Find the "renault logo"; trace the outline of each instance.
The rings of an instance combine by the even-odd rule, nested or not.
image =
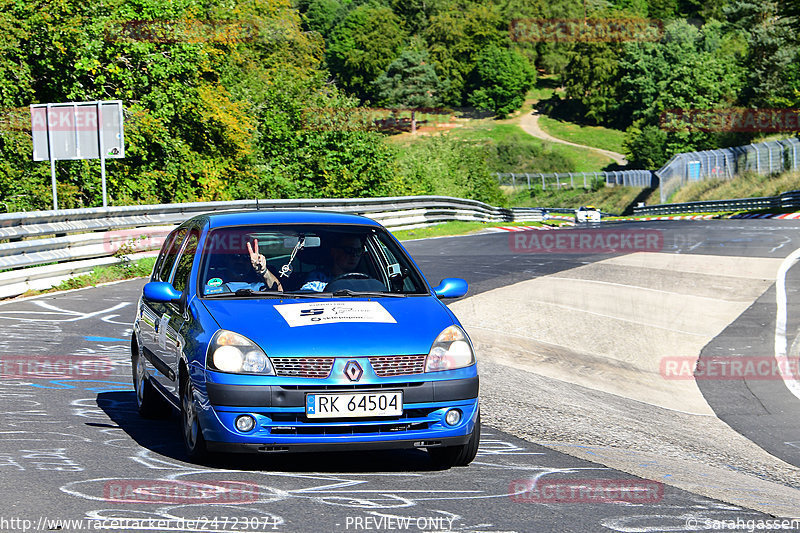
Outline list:
[[[344,369],[344,373],[350,381],[358,381],[362,375],[363,371],[361,367],[357,361],[352,360],[347,362]]]

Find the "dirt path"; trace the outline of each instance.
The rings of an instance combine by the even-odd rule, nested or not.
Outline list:
[[[521,128],[527,133],[535,137],[551,142],[559,143],[595,151],[611,158],[620,165],[626,165],[627,161],[624,155],[611,151],[574,143],[554,137],[543,131],[539,125],[539,115],[538,111],[534,110],[530,113],[526,113],[521,116],[519,122]]]

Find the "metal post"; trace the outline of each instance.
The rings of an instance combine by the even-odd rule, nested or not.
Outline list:
[[[542,182],[542,186],[543,192],[545,189],[545,179],[544,174],[539,174],[541,175]]]
[[[527,187],[529,191],[531,188],[530,177],[528,173],[525,173],[525,174],[527,181]]]
[[[515,174],[513,173],[511,174],[512,180],[512,189],[515,193],[516,191],[515,178]]]
[[[765,148],[767,148],[768,156],[766,173],[769,174],[771,171],[771,151],[768,145],[764,145]]]
[[[557,186],[557,190],[560,190],[561,187],[560,184],[558,173],[555,173],[556,180]]]
[[[574,184],[573,175],[570,171],[569,175],[570,179],[570,185],[573,190],[574,188]]]
[[[102,113],[101,102],[96,102],[97,112],[97,124],[98,144],[101,167],[102,200],[104,209],[107,206],[106,172],[105,159],[105,154],[102,124]]]
[[[761,175],[760,155],[757,145],[751,145],[755,148],[756,154],[756,166],[757,174]]]
[[[53,200],[53,209],[58,210],[56,179],[56,171],[53,150],[52,134],[49,122],[51,104],[47,104],[46,109],[46,121],[48,141],[48,153],[50,161],[51,171],[51,180]]]

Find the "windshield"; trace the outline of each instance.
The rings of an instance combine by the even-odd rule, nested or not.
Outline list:
[[[237,296],[249,297],[293,294],[305,296],[320,293],[340,295],[392,295],[429,294],[419,273],[406,254],[384,230],[367,226],[265,225],[257,226],[219,228],[209,231],[204,247],[199,280],[200,295],[208,297]]]

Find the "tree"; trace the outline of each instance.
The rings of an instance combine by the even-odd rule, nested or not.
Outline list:
[[[426,52],[416,51],[404,51],[374,83],[378,93],[379,103],[385,106],[395,108],[411,108],[411,134],[416,133],[416,108],[428,108],[438,106],[441,102],[441,92],[446,85],[440,81],[432,65]]]
[[[329,40],[326,54],[328,67],[341,87],[357,96],[363,101],[373,96],[374,87],[372,83],[398,55],[407,37],[401,20],[389,7],[370,4],[364,4],[352,9],[334,29]]]
[[[780,107],[792,105],[796,100],[799,87],[797,83],[798,66],[797,61],[800,51],[796,34],[798,25],[796,16],[800,8],[791,6],[797,2],[770,0],[733,0],[725,11],[731,28],[742,33],[746,36],[749,51],[746,60],[749,75],[746,92],[743,96],[750,104],[765,107]]]
[[[449,9],[440,11],[430,17],[430,21],[423,33],[425,40],[439,76],[449,84],[443,96],[445,103],[456,106],[461,105],[466,99],[468,78],[475,66],[477,58],[481,51],[492,45],[506,45],[509,41],[507,22],[503,21],[498,5],[488,3],[474,3],[467,0],[455,0]]]
[[[611,42],[600,42],[598,43],[578,43],[568,55],[569,61],[562,76],[567,97],[576,100],[585,107],[584,119],[599,124],[610,124],[616,116],[619,100],[618,94],[619,74],[620,44]]]
[[[535,72],[526,59],[515,51],[497,46],[490,46],[478,56],[475,71],[474,89],[470,95],[469,100],[471,104],[479,108],[492,110],[502,118],[522,106],[526,93],[533,85],[535,81]]]

